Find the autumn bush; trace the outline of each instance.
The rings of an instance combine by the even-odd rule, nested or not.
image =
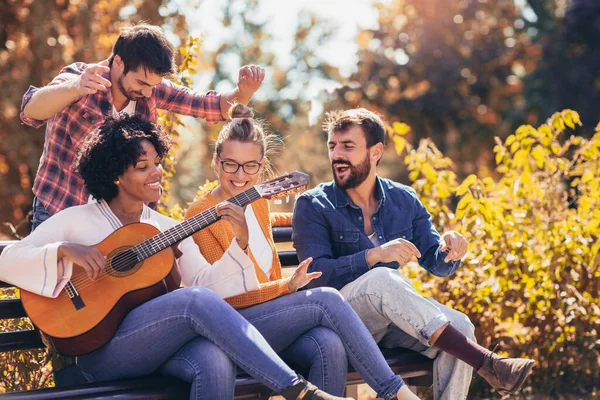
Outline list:
[[[404,159],[413,186],[430,212],[439,231],[458,229],[469,241],[469,251],[463,264],[452,278],[435,278],[413,264],[403,269],[423,293],[468,314],[476,326],[478,340],[486,347],[497,345],[501,353],[513,356],[527,356],[536,359],[534,373],[528,382],[534,393],[548,394],[551,398],[563,393],[586,393],[585,398],[596,395],[600,387],[600,271],[598,267],[600,263],[600,123],[590,139],[575,134],[580,122],[579,115],[570,109],[553,115],[547,122],[538,127],[523,125],[503,141],[497,138],[494,150],[497,168],[491,176],[470,175],[459,184],[451,160],[445,157],[429,139],[421,140],[418,148],[412,148],[404,138],[409,126],[396,121],[390,129],[392,142],[399,154],[407,153]],[[472,395],[487,395],[488,386],[479,382],[472,387]]]

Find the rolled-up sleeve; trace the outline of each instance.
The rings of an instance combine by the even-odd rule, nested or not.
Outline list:
[[[26,92],[23,97],[20,113],[20,117],[23,123],[32,127],[38,128],[44,125],[46,121],[44,120],[39,120],[27,117],[24,112],[25,107],[29,102],[34,94],[40,89],[34,86],[29,86],[29,88]]]
[[[181,114],[205,119],[209,125],[213,125],[224,120],[221,113],[220,103],[221,97],[217,92],[210,91],[205,94],[198,93],[190,89],[176,84],[167,80],[163,80],[155,89],[156,102],[157,108],[166,110]]]
[[[27,105],[31,100],[31,99],[40,88],[33,86],[29,86],[23,97],[20,112],[20,117],[23,123],[32,127],[37,128],[43,126],[46,122],[46,120],[39,120],[27,117],[24,110]],[[63,69],[60,74],[55,77],[47,86],[53,86],[61,84],[76,77],[73,71],[73,66],[68,66]]]
[[[306,288],[312,288],[322,286],[329,286],[339,289],[363,274],[369,271],[366,255],[367,249],[350,255],[334,258],[332,245],[326,220],[315,208],[313,201],[317,201],[313,197],[304,195],[296,201],[293,217],[293,243],[298,255],[299,261],[312,257],[313,261],[309,267],[309,272],[321,272],[322,276],[311,281]]]

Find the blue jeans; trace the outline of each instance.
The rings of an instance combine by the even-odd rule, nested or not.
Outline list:
[[[33,205],[32,212],[33,210],[32,222],[32,226],[31,231],[33,232],[38,226],[49,218],[50,218],[50,215],[43,204],[39,200],[37,197],[34,197],[33,201]]]
[[[282,351],[276,350],[285,362],[319,388],[334,396],[343,396],[346,383],[346,378],[348,366],[348,361],[343,343],[338,335],[330,329],[322,326],[318,326],[307,331]],[[276,328],[283,336],[290,333],[283,325]]]
[[[332,288],[319,288],[294,293],[254,306],[239,310],[240,314],[260,332],[275,351],[281,351],[298,339],[297,338],[318,327],[326,328],[332,331],[339,337],[351,364],[368,384],[376,391],[379,398],[392,399],[403,384],[403,380],[392,372],[371,335],[350,305],[346,302],[338,291]],[[336,364],[322,370],[329,374],[337,374],[336,369],[343,368],[343,361],[332,357],[323,357],[324,361],[335,360]]]
[[[158,297],[132,310],[126,317],[112,339],[101,348],[91,353],[78,357],[75,368],[69,367],[59,373],[74,374],[76,369],[89,381],[100,381],[138,377],[158,371],[162,374],[173,376],[191,383],[190,399],[233,399],[237,365],[277,393],[292,385],[299,379],[297,374],[284,363],[255,328],[237,312],[210,290],[202,287],[187,287]]]

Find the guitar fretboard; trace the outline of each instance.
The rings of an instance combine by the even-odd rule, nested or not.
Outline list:
[[[222,218],[217,215],[215,207],[212,207],[179,224],[140,243],[132,248],[137,254],[138,262],[143,260],[157,253],[190,236],[196,232],[218,221]],[[260,198],[261,197],[256,188],[253,187],[227,200],[231,203],[242,207]]]

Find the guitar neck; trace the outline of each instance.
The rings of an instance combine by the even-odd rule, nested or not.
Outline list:
[[[196,232],[216,222],[222,218],[216,214],[216,206],[213,207],[198,214],[189,219],[134,246],[133,250],[137,253],[138,261],[141,261],[159,252],[192,235]],[[242,207],[262,197],[258,191],[253,187],[227,200],[229,202]]]

